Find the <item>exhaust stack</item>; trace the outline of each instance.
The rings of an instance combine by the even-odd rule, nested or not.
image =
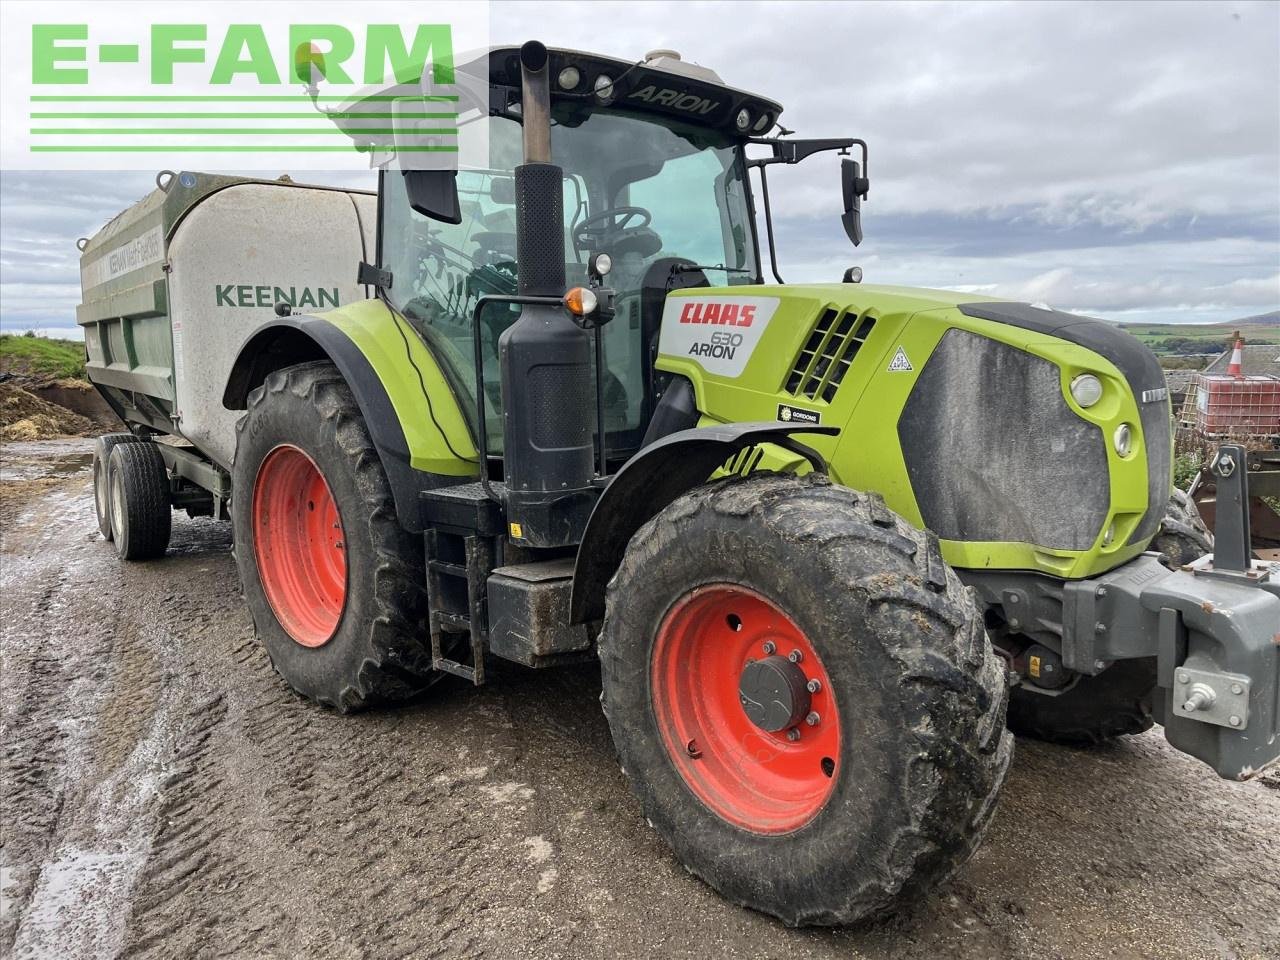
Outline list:
[[[593,484],[593,449],[594,393],[591,380],[591,342],[587,333],[573,322],[559,301],[566,289],[562,170],[551,162],[550,98],[547,49],[534,40],[520,48],[524,163],[515,169],[519,295],[547,299],[552,302],[522,304],[520,316],[498,339],[504,416],[505,501],[509,535],[514,542],[533,547],[554,547],[578,544],[597,495]]]

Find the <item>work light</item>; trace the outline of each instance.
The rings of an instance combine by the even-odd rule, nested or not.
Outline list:
[[[1116,430],[1113,437],[1114,447],[1118,455],[1122,457],[1128,456],[1132,450],[1132,427],[1127,423],[1122,423]]]
[[[1095,376],[1087,373],[1079,375],[1073,379],[1070,388],[1072,396],[1082,408],[1087,408],[1092,406],[1100,400],[1103,392],[1101,381]]]

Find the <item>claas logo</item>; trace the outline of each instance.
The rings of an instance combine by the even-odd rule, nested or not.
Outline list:
[[[755,314],[755,304],[740,305],[735,303],[722,303],[711,301],[690,301],[685,304],[680,315],[680,323],[724,325],[746,327],[752,324]]]

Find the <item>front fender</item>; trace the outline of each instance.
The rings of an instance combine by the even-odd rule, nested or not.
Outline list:
[[[774,443],[806,456],[817,470],[826,471],[820,456],[790,438],[793,433],[836,435],[840,430],[835,426],[787,425],[776,422],[732,423],[675,432],[642,449],[617,473],[597,502],[590,517],[575,562],[571,604],[571,622],[575,624],[601,619],[604,614],[606,585],[620,563],[631,538],[640,527],[685,492],[707,481],[711,474],[738,451],[760,443]]]

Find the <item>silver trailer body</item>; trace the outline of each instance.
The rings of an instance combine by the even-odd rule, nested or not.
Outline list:
[[[221,398],[238,351],[257,328],[276,319],[275,304],[286,301],[302,312],[317,313],[369,296],[356,281],[358,263],[373,257],[376,194],[270,181],[182,173],[158,178],[160,187],[106,225],[94,238],[81,242],[82,301],[76,317],[85,330],[89,378],[124,419],[183,438],[223,469],[230,465],[235,445],[235,422],[243,412],[224,409]]]

